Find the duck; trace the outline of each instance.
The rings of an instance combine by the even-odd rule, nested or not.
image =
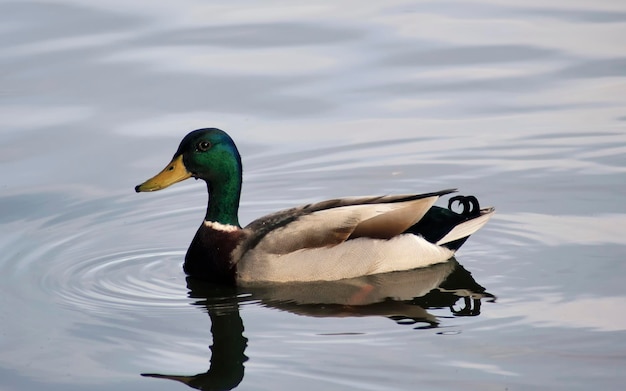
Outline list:
[[[476,197],[456,195],[449,199],[447,208],[433,205],[439,198],[455,193],[457,189],[446,189],[427,193],[352,197],[332,199],[285,209],[259,218],[242,227],[239,222],[238,214],[242,185],[242,160],[234,141],[226,132],[217,128],[205,128],[192,131],[184,137],[170,162],[158,174],[135,187],[135,192],[149,192],[161,190],[189,178],[202,179],[206,184],[209,197],[205,216],[185,255],[183,269],[189,277],[220,284],[239,285],[262,283],[283,283],[329,281],[421,268],[448,261],[469,236],[483,227],[495,212],[495,208],[481,208]]]

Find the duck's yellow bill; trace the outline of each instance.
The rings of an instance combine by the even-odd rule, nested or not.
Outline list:
[[[191,177],[192,175],[186,168],[182,159],[182,155],[174,158],[160,173],[134,188],[136,192],[147,192],[161,190],[175,183],[182,181]]]

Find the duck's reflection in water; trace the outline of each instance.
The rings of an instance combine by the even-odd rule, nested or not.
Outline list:
[[[480,314],[481,300],[493,301],[495,297],[473,279],[470,273],[453,258],[447,262],[420,269],[328,282],[256,285],[236,288],[213,285],[188,278],[189,296],[199,300],[193,303],[207,309],[210,318],[213,341],[210,367],[207,372],[191,376],[158,374],[152,373],[143,376],[175,380],[200,390],[227,390],[235,388],[242,380],[244,375],[244,363],[247,359],[244,353],[248,341],[243,335],[244,327],[239,312],[239,302],[254,300],[265,306],[301,315],[316,317],[350,317],[383,316],[402,324],[412,324],[419,328],[430,328],[439,326],[439,319],[426,310],[433,308],[449,308],[452,316],[476,316]]]

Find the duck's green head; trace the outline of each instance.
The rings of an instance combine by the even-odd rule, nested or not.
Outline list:
[[[135,187],[135,192],[144,192],[161,190],[173,184],[192,177],[205,180],[213,190],[227,186],[241,186],[241,159],[238,151],[233,141],[227,133],[217,128],[206,128],[193,131],[184,137],[170,163],[157,175]],[[238,192],[240,188],[230,190]]]

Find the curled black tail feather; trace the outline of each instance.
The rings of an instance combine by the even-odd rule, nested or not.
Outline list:
[[[458,214],[468,217],[474,217],[480,215],[480,206],[478,201],[475,196],[465,196],[459,195],[450,198],[448,202],[448,209],[451,210],[454,203],[457,202],[463,206],[463,210]]]
[[[436,243],[448,233],[456,226],[481,215],[481,211],[479,203],[475,196],[467,196],[459,195],[450,198],[448,202],[448,208],[433,206],[424,216],[421,220],[406,231],[420,236],[432,243]],[[441,245],[455,251],[463,245],[469,236]],[[452,209],[456,202],[462,207],[461,211],[457,213]]]

